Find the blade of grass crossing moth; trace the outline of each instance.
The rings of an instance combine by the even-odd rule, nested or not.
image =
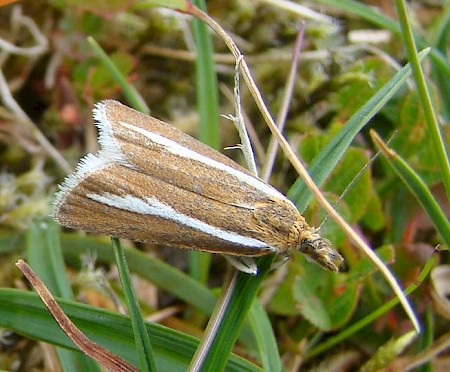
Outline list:
[[[368,246],[356,233],[344,219],[337,213],[319,190],[298,159],[289,144],[283,136],[277,132],[276,126],[265,104],[261,94],[253,79],[245,60],[242,60],[241,66],[242,68],[241,72],[256,103],[261,113],[273,134],[275,134],[282,148],[290,162],[305,181],[309,189],[313,191],[320,204],[330,215],[357,246],[361,248],[368,257],[376,264],[399,298],[404,308],[418,332],[421,328],[408,300],[403,296],[402,291],[395,278]],[[203,20],[221,36],[236,59],[240,58],[241,54],[235,43],[223,30],[220,25],[198,9],[194,7],[189,10],[190,14],[194,15]]]
[[[196,68],[196,84],[197,106],[199,114],[199,121],[200,125],[199,136],[200,141],[210,146],[215,149],[218,149],[220,144],[219,131],[219,121],[218,94],[217,80],[213,58],[213,47],[211,37],[205,24],[194,18],[192,22],[193,35],[195,44],[196,56],[195,64]],[[198,280],[202,283],[206,283],[210,266],[211,256],[201,252],[189,251],[190,261],[189,271],[192,277]],[[194,0],[194,3],[199,7],[204,9],[205,5],[204,1]]]

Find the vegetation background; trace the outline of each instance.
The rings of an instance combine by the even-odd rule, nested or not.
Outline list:
[[[213,355],[211,365],[229,370],[299,370],[340,370],[398,368],[420,364],[419,370],[445,370],[449,362],[447,349],[450,338],[448,288],[449,193],[447,181],[449,170],[435,150],[448,142],[450,71],[448,56],[449,3],[442,1],[410,1],[407,12],[418,49],[433,47],[422,60],[423,74],[431,96],[424,98],[414,68],[412,77],[404,67],[412,55],[398,17],[401,1],[306,1],[301,3],[256,0],[207,2],[207,13],[227,31],[241,50],[273,116],[281,111],[299,30],[303,27],[304,35],[286,118],[285,137],[307,167],[327,171],[318,185],[344,218],[384,260],[404,288],[411,292],[410,300],[422,326],[422,333],[413,336],[411,322],[374,265],[359,251],[334,221],[328,218],[320,230],[347,259],[339,275],[323,271],[299,254],[254,286],[255,300],[245,321],[245,308],[240,322],[226,324],[239,337],[230,359]],[[37,296],[26,291],[27,285],[14,264],[19,257],[27,260],[62,304],[67,314],[90,338],[144,370],[127,317],[119,315],[125,305],[109,238],[61,230],[48,218],[56,186],[75,166],[81,156],[98,148],[91,112],[94,102],[111,97],[146,111],[145,102],[151,114],[191,134],[243,164],[240,150],[222,150],[239,142],[234,125],[218,115],[234,113],[233,93],[235,61],[222,40],[187,14],[170,9],[153,7],[157,1],[48,0],[44,1],[0,2],[0,173],[0,325],[3,329],[0,350],[0,368],[11,370],[98,370],[96,365],[83,356],[58,327]],[[125,252],[143,315],[152,322],[148,329],[158,370],[185,370],[192,359],[228,270],[221,256],[199,255],[168,247],[155,247],[127,242]],[[306,190],[286,158],[279,152],[269,182],[294,200],[311,225],[320,226],[326,215]],[[258,165],[264,167],[270,134],[248,90],[242,87],[242,104]],[[369,130],[375,130],[401,158],[379,155]],[[100,46],[125,79],[125,87],[104,62],[92,39]],[[425,100],[438,120],[442,143],[436,142]],[[325,153],[326,146],[337,138],[348,138],[347,144]],[[235,341],[216,341],[218,355]],[[343,137],[343,129],[359,127]]]

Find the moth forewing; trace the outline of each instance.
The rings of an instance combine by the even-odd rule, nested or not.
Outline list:
[[[99,131],[100,151],[94,155],[90,154],[81,160],[75,173],[67,177],[61,186],[54,203],[54,219],[64,226],[126,239],[237,256],[259,256],[271,253],[291,252],[300,248],[314,260],[324,267],[336,271],[340,256],[331,249],[329,243],[317,235],[286,197],[225,156],[178,130],[154,118],[142,114],[115,101],[107,100],[96,105],[94,115]],[[238,268],[246,272],[255,273],[256,269],[246,260],[237,260]]]
[[[108,157],[115,157],[131,164],[137,168],[163,181],[177,185],[198,194],[227,203],[251,207],[256,201],[271,198],[286,198],[281,193],[266,183],[254,177],[245,169],[224,155],[198,141],[184,133],[155,118],[147,116],[117,102],[108,99],[95,107],[94,115],[100,130],[100,143],[107,152]]]
[[[236,254],[242,248],[242,255],[258,255],[276,251],[276,249],[246,233],[246,229],[243,223],[244,218],[238,219],[224,218],[234,214],[242,215],[241,208],[207,199],[178,187],[162,182],[154,177],[142,174],[135,170],[116,163],[111,163],[97,171],[85,173],[82,179],[78,180],[75,191],[66,193],[55,209],[55,219],[65,226],[86,231],[106,234],[111,236],[145,242],[153,242],[164,245],[231,254]],[[208,208],[214,208],[216,218],[206,223],[201,217],[210,212]],[[252,211],[245,210],[248,217]],[[239,229],[234,228],[240,223]]]

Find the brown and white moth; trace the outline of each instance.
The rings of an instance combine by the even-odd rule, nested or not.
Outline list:
[[[95,155],[89,154],[80,161],[75,172],[67,177],[61,185],[54,202],[54,219],[63,226],[142,242],[152,242],[163,245],[224,254],[239,270],[252,274],[257,274],[257,266],[251,258],[276,252],[286,256],[298,250],[323,267],[336,272],[343,258],[331,248],[329,241],[319,236],[316,229],[309,226],[291,201],[271,186],[250,174],[247,170],[224,155],[160,120],[143,114],[116,101],[107,100],[97,104],[93,112],[99,132],[99,141],[101,148]]]

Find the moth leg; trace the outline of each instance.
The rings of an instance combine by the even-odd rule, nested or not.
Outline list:
[[[275,270],[277,269],[286,263],[290,258],[289,254],[287,252],[283,252],[278,254],[274,262],[272,263],[271,270]]]
[[[237,269],[245,273],[252,275],[256,275],[258,271],[258,269],[254,260],[252,257],[237,256],[229,255],[222,255]]]

